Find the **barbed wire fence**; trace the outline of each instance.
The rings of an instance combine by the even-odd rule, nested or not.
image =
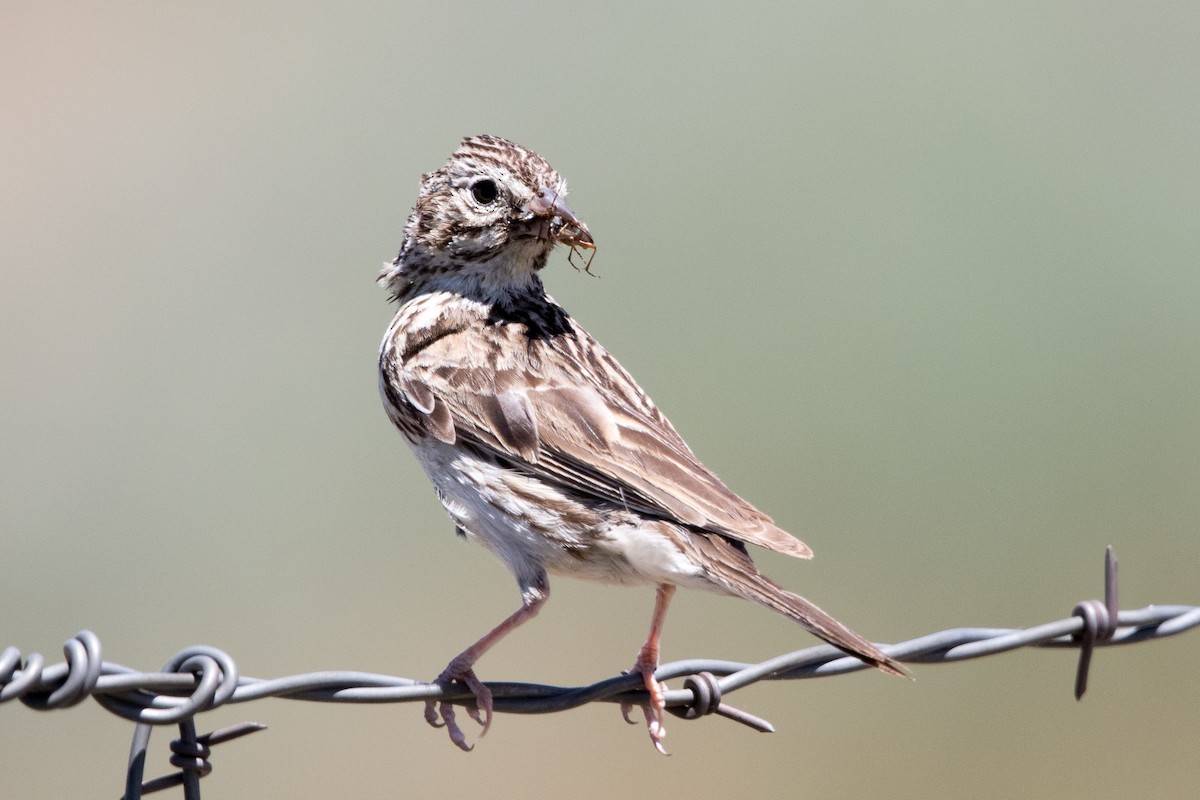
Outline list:
[[[102,660],[100,638],[85,629],[64,643],[65,662],[48,666],[37,652],[22,660],[18,648],[8,646],[0,654],[0,703],[16,699],[36,711],[71,707],[91,697],[110,712],[136,723],[126,773],[125,800],[132,800],[169,787],[182,786],[186,800],[200,800],[200,778],[211,772],[211,747],[267,727],[250,721],[197,736],[194,717],[219,706],[273,697],[320,702],[383,703],[437,700],[473,706],[474,694],[457,684],[445,685],[380,674],[350,671],[316,672],[266,680],[240,675],[235,661],[225,652],[208,646],[189,647],[174,655],[159,672],[144,672]],[[1111,546],[1105,556],[1105,599],[1077,603],[1070,617],[1023,629],[995,628],[953,628],[880,648],[890,656],[910,664],[954,663],[1027,647],[1079,648],[1074,690],[1076,699],[1083,697],[1094,647],[1133,644],[1172,636],[1200,626],[1200,606],[1163,605],[1120,611],[1117,605],[1117,565]],[[666,692],[667,711],[686,720],[716,714],[764,732],[774,731],[770,722],[724,703],[723,697],[760,680],[790,680],[840,675],[868,668],[864,663],[826,644],[791,652],[754,664],[708,659],[681,660],[661,665],[656,674],[660,681],[685,677],[684,688]],[[648,698],[640,675],[623,674],[587,686],[567,687],[515,682],[488,682],[497,712],[529,714],[556,713],[594,702],[645,704]],[[153,726],[177,724],[181,735],[170,744],[173,773],[143,782],[146,754]]]

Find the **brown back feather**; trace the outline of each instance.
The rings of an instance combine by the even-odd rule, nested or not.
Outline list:
[[[443,440],[468,439],[544,480],[607,503],[797,557],[811,558],[811,550],[734,492],[701,463],[673,427],[631,377],[590,335],[571,320],[567,333],[531,339],[521,323],[462,325],[463,313],[484,314],[480,304],[456,298],[454,311],[433,327],[446,326],[447,333],[422,331],[420,349],[394,339],[390,344],[393,357],[382,362],[398,373],[389,377],[409,395],[410,411],[426,417],[427,431]],[[394,328],[396,338],[404,338],[405,327]]]

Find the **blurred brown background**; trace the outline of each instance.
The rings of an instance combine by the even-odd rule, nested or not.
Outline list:
[[[61,642],[84,626],[100,633],[108,659],[150,670],[190,643],[226,648],[250,676],[347,667],[424,678],[518,604],[514,582],[490,555],[457,542],[424,477],[378,405],[373,359],[391,311],[372,279],[395,251],[422,172],[439,166],[464,134],[495,132],[539,150],[572,183],[571,203],[600,242],[593,280],[554,258],[548,287],[639,378],[710,467],[817,551],[811,564],[762,555],[765,570],[882,642],[956,626],[1025,626],[1066,615],[1077,600],[1100,594],[1103,546],[1114,543],[1122,563],[1123,606],[1200,602],[1200,57],[1197,7],[1114,3],[848,4],[585,4],[8,3],[0,11],[0,399],[0,641],[59,660]],[[460,754],[410,706],[333,707],[266,701],[205,714],[202,730],[251,718],[272,730],[218,750],[205,797],[714,797],[721,796],[1191,798],[1200,730],[1199,632],[1169,641],[1098,653],[1087,699],[1071,699],[1073,654],[1031,650],[950,667],[917,667],[915,684],[875,675],[750,687],[731,700],[774,721],[770,737],[719,721],[671,723],[665,760],[608,705],[540,718],[501,716],[475,753]],[[647,626],[653,593],[558,580],[546,611],[481,662],[484,678],[578,684],[629,666]],[[0,708],[0,797],[118,796],[131,727],[90,703],[59,714]],[[669,618],[663,656],[760,659],[814,642],[792,624],[750,604],[685,593]],[[167,730],[153,739],[148,775],[164,771]]]

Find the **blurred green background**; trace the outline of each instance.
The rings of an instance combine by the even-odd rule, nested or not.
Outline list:
[[[519,603],[514,582],[491,555],[458,542],[420,470],[379,406],[373,360],[391,311],[373,277],[396,252],[421,172],[440,166],[464,134],[498,133],[540,151],[572,183],[571,203],[600,242],[592,280],[556,256],[545,277],[552,293],[632,371],[712,469],[817,551],[811,564],[762,554],[763,569],[881,642],[957,626],[1024,626],[1067,615],[1075,601],[1100,594],[1103,546],[1117,546],[1125,606],[1200,602],[1200,14],[1194,4],[1052,3],[587,4],[7,3],[0,10],[0,233],[3,255],[0,300],[0,641],[59,660],[61,642],[84,626],[100,633],[107,659],[150,670],[190,643],[223,647],[254,677],[342,667],[425,678]],[[204,715],[202,730],[253,718],[272,730],[218,750],[205,797],[715,797],[719,796],[1193,798],[1200,727],[1199,632],[1099,655],[1085,701],[1071,699],[1074,654],[1031,650],[949,667],[917,667],[915,684],[872,674],[743,690],[731,702],[771,718],[779,732],[764,737],[723,721],[670,722],[666,760],[609,705],[538,718],[501,716],[475,753],[460,754],[410,706],[331,707],[268,700]],[[558,580],[546,611],[481,662],[483,678],[583,684],[628,667],[645,632],[654,593]],[[91,703],[55,714],[0,708],[0,797],[118,796],[131,727]],[[756,660],[814,643],[794,625],[750,604],[683,593],[668,620],[663,656]],[[148,776],[165,771],[167,729],[154,736]]]

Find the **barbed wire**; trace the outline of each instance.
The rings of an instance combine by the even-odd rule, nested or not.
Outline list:
[[[200,800],[199,779],[211,771],[211,746],[266,728],[258,723],[249,722],[197,736],[194,716],[223,705],[274,697],[321,702],[384,703],[434,700],[473,705],[474,693],[457,684],[443,685],[394,676],[354,671],[325,671],[268,679],[241,676],[233,658],[217,648],[196,645],[178,652],[157,672],[144,672],[103,660],[99,636],[85,629],[64,643],[65,662],[46,667],[43,656],[33,652],[22,662],[19,649],[9,646],[0,653],[0,704],[15,699],[36,710],[64,709],[91,697],[110,712],[136,723],[126,777],[125,800],[181,784],[187,800]],[[1200,626],[1200,606],[1161,605],[1122,611],[1117,610],[1117,565],[1110,547],[1106,554],[1105,599],[1079,602],[1069,617],[1029,628],[955,628],[880,647],[890,657],[912,664],[953,663],[1033,646],[1081,649],[1074,687],[1077,700],[1084,694],[1093,647],[1133,644],[1172,636]],[[774,731],[769,722],[723,703],[725,695],[762,680],[790,680],[841,675],[869,668],[866,664],[826,644],[790,652],[756,664],[712,659],[681,660],[661,665],[655,675],[661,681],[685,676],[684,687],[664,694],[669,712],[688,720],[715,713],[763,732]],[[555,713],[595,702],[645,705],[648,698],[641,675],[623,674],[585,686],[569,687],[517,682],[487,682],[497,712],[528,714]],[[172,742],[170,763],[180,771],[143,783],[144,762],[152,726],[178,724],[181,736]]]

